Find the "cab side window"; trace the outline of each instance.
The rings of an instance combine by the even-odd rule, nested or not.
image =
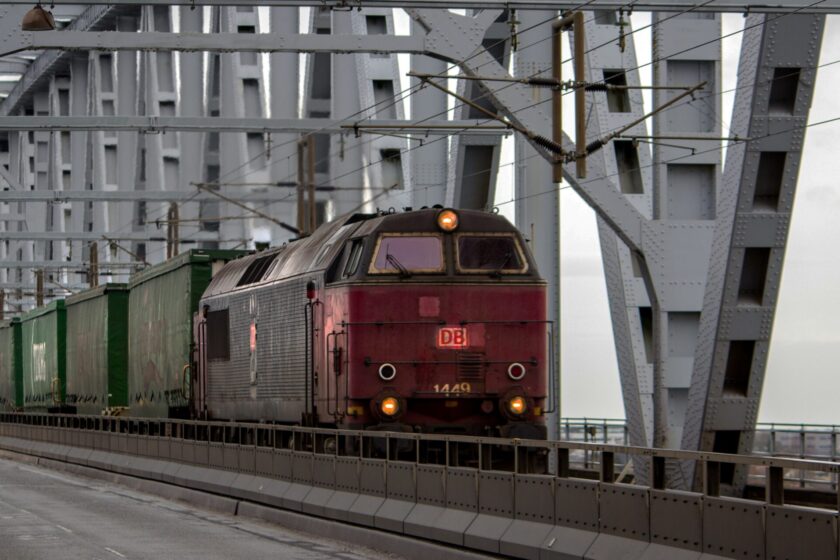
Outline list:
[[[348,258],[341,278],[350,278],[357,273],[363,252],[363,239],[351,240],[351,245]]]

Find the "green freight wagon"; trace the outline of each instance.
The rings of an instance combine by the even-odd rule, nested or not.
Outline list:
[[[132,416],[161,417],[184,417],[189,415],[191,362],[193,346],[193,315],[197,311],[199,300],[214,274],[228,261],[247,255],[248,251],[216,250],[190,250],[165,262],[142,271],[133,276],[129,284],[129,352],[128,403]]]
[[[18,318],[4,321],[0,321],[0,411],[6,411],[20,409],[23,405],[22,364],[21,324]]]
[[[63,300],[58,300],[24,314],[21,318],[22,328],[22,354],[23,404],[24,410],[65,410],[66,374],[66,313]]]
[[[91,414],[114,413],[117,409],[127,407],[128,345],[128,289],[126,284],[106,284],[69,297],[65,301],[67,328],[67,370],[66,401],[69,406],[75,406],[78,414]]]

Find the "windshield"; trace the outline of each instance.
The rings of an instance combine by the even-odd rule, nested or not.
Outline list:
[[[527,268],[527,263],[522,256],[517,241],[513,235],[495,235],[485,234],[483,235],[460,235],[457,241],[458,264],[460,272],[503,272],[510,273],[525,272]]]
[[[410,234],[383,234],[380,238],[370,269],[370,273],[398,273],[403,275],[408,273],[439,272],[444,271],[442,244],[440,236],[436,235]]]

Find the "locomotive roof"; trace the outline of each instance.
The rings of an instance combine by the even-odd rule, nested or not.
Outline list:
[[[268,249],[228,263],[220,272],[215,275],[203,296],[205,298],[229,292],[238,288],[252,287],[257,285],[326,269],[343,248],[347,239],[371,236],[383,232],[439,232],[435,218],[440,211],[439,207],[419,210],[394,213],[362,214],[346,214],[320,227],[310,236],[295,240],[281,247]],[[498,233],[518,233],[517,229],[503,216],[482,211],[470,210],[457,210],[460,222],[459,230]]]

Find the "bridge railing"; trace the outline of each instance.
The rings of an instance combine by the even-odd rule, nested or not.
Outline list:
[[[524,440],[447,435],[319,429],[263,424],[91,416],[1,413],[0,418],[0,447],[11,450],[234,497],[251,503],[264,504],[515,557],[582,557],[589,549],[636,550],[659,546],[658,553],[686,549],[731,558],[837,560],[838,508],[819,510],[784,504],[785,473],[803,471],[837,476],[840,463],[765,456],[746,456],[653,449],[594,442]],[[728,498],[726,480],[737,464],[765,472],[765,491],[761,499]],[[668,472],[692,462],[703,481],[701,493],[669,489]],[[647,485],[621,483],[620,463],[647,466]],[[589,456],[596,467],[596,480],[586,480],[573,470],[573,457]],[[795,537],[807,530],[806,541]]]
[[[828,424],[778,423],[757,423],[753,449],[753,455],[837,462],[840,458],[838,437],[840,426]],[[628,445],[630,441],[626,422],[622,419],[590,418],[562,418],[560,428],[561,438],[569,441],[592,442]],[[828,473],[816,473],[803,470],[790,470],[785,472],[785,483],[787,487],[829,491],[836,492],[838,487],[838,476]],[[577,453],[574,458],[574,467],[584,470],[597,468],[597,458],[585,453]],[[765,484],[765,472],[762,468],[752,467],[748,470],[749,484],[760,485]],[[616,464],[621,469],[628,467],[622,461]]]

